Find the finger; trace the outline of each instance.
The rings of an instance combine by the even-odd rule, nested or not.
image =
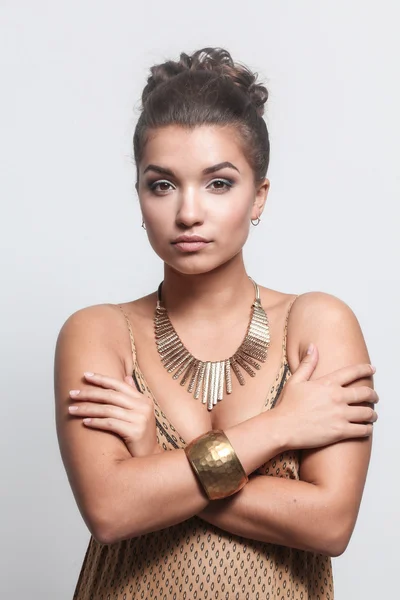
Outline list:
[[[106,388],[112,389],[124,393],[132,393],[132,386],[124,381],[97,373],[88,372],[84,372],[84,377],[88,382],[101,387]]]
[[[347,419],[352,423],[373,423],[377,421],[378,415],[375,410],[369,407],[349,407],[346,413]]]
[[[373,432],[373,427],[374,427],[372,423],[368,423],[358,424],[350,423],[346,431],[347,435],[346,434],[347,439],[356,438],[363,438],[371,436]]]
[[[342,386],[347,385],[359,379],[372,376],[376,371],[375,367],[367,363],[362,363],[344,367],[319,378],[319,381],[323,382],[329,385],[332,384],[336,384]]]
[[[377,392],[373,389],[367,386],[351,386],[353,387],[343,388],[341,392],[343,399],[349,404],[356,404],[364,402],[367,403],[374,404],[378,403],[379,399]]]
[[[129,410],[114,406],[88,403],[90,404],[69,405],[69,413],[73,416],[99,418],[113,418],[132,423],[135,418],[135,415],[139,414],[137,411]]]
[[[309,380],[311,376],[314,371],[318,361],[318,352],[316,347],[312,344],[310,344],[307,353],[302,360],[290,379],[292,383],[298,383]]]
[[[132,396],[134,395],[128,396],[114,390],[94,388],[87,388],[80,390],[70,390],[69,395],[75,401],[87,401],[106,404],[112,404],[127,409],[138,410],[143,403],[140,400],[138,395]]]
[[[88,427],[111,432],[118,435],[123,439],[130,438],[134,438],[136,433],[137,433],[132,424],[118,419],[110,418],[86,418],[81,422],[87,427]]]

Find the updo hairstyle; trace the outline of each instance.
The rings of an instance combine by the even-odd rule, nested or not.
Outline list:
[[[134,132],[133,147],[138,179],[138,166],[142,158],[149,130],[170,125],[178,125],[189,129],[205,124],[225,126],[230,125],[236,128],[246,156],[253,170],[255,183],[265,178],[268,170],[270,149],[268,131],[263,117],[264,105],[268,98],[267,88],[256,82],[258,75],[241,64],[233,62],[230,54],[226,49],[206,47],[189,55],[181,52],[179,61],[168,61],[150,68],[151,74],[143,91],[141,113]]]

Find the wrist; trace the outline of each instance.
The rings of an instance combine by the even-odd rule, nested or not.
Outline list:
[[[247,474],[250,474],[270,459],[289,448],[288,443],[289,428],[285,422],[285,418],[281,416],[273,409],[261,413],[253,417],[227,429],[226,433],[236,452]]]
[[[263,414],[266,418],[266,425],[268,429],[269,440],[275,450],[276,449],[275,455],[279,454],[291,448],[290,442],[291,434],[292,436],[291,427],[286,418],[280,415],[276,408],[267,411]]]

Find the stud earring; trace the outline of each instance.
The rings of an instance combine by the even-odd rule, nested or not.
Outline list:
[[[144,220],[142,220],[142,225],[141,225],[144,230],[146,230],[146,226],[145,225]]]

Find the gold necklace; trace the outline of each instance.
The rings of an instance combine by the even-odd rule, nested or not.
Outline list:
[[[184,345],[170,321],[166,308],[163,306],[161,296],[162,282],[158,289],[158,296],[154,319],[156,345],[162,362],[165,368],[169,373],[173,373],[173,379],[177,380],[181,377],[180,385],[184,386],[189,382],[187,389],[188,393],[193,393],[195,399],[202,398],[202,403],[207,405],[208,410],[212,410],[213,406],[223,399],[225,386],[227,394],[232,393],[232,384],[231,371],[233,371],[241,385],[245,385],[245,380],[240,369],[242,369],[252,377],[256,375],[255,371],[261,368],[260,362],[265,363],[270,342],[270,335],[268,318],[261,304],[258,285],[250,278],[255,288],[255,299],[251,308],[251,317],[245,338],[237,350],[230,358],[219,361],[202,361],[194,357]]]

